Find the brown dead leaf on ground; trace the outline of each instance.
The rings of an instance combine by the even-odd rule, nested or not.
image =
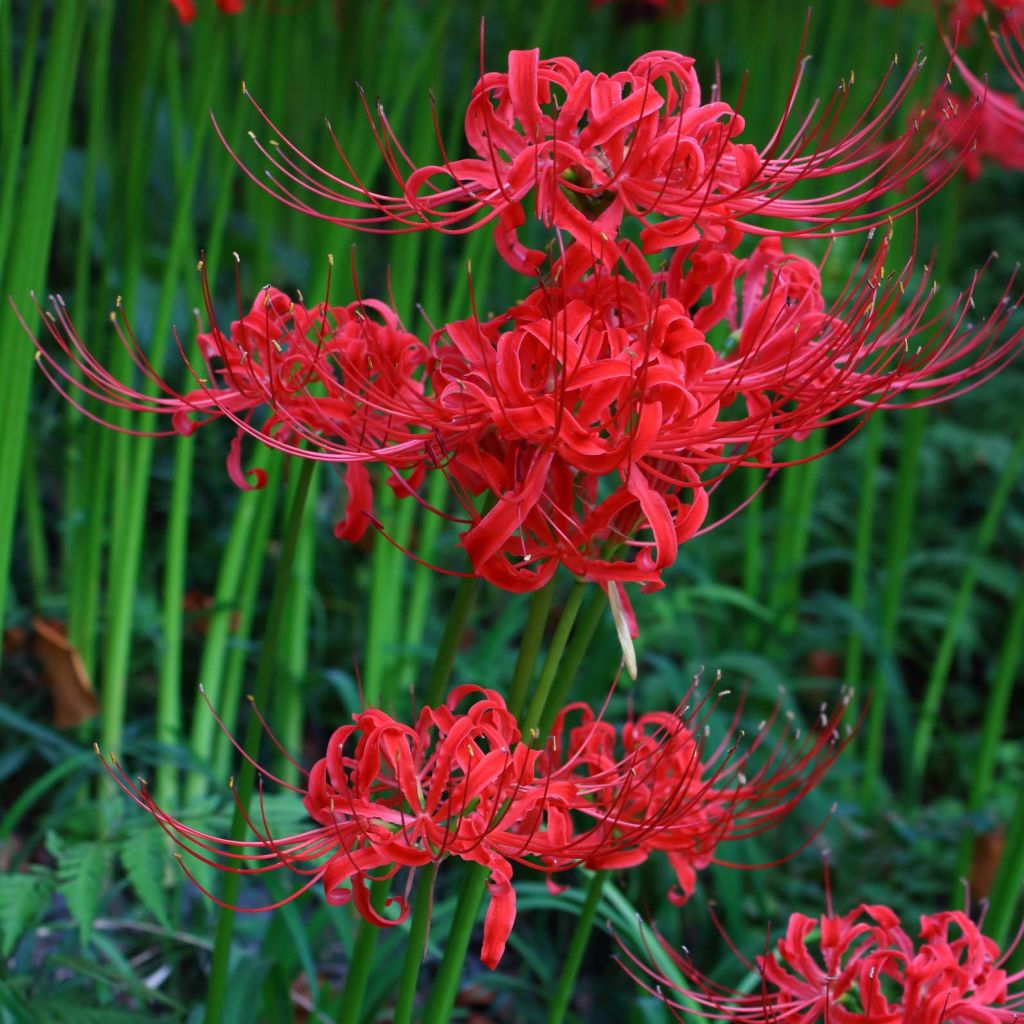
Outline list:
[[[49,687],[53,701],[53,725],[57,728],[72,728],[95,716],[99,710],[99,704],[79,652],[67,639],[65,626],[61,623],[36,617],[32,621],[32,650],[40,665],[42,682]]]
[[[1000,825],[993,829],[975,836],[971,866],[969,877],[970,893],[972,900],[983,900],[989,896],[997,874],[1005,845],[1005,827]]]

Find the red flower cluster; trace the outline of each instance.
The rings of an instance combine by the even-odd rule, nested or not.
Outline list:
[[[338,144],[349,178],[328,172],[297,149],[257,105],[257,110],[283,144],[272,149],[255,142],[273,169],[266,178],[246,169],[252,180],[291,208],[355,229],[387,233],[430,229],[457,234],[494,221],[496,246],[511,267],[530,275],[547,260],[546,252],[528,247],[519,236],[527,221],[526,204],[531,199],[538,221],[569,236],[589,260],[613,267],[621,255],[620,232],[626,219],[639,223],[643,251],[654,253],[704,240],[732,250],[745,233],[827,236],[871,229],[916,206],[946,180],[923,180],[895,200],[891,197],[944,153],[965,149],[971,137],[942,130],[926,117],[890,141],[884,139],[923,65],[917,61],[888,98],[888,75],[845,137],[833,137],[849,92],[843,87],[823,109],[799,122],[793,139],[786,139],[803,65],[795,72],[786,111],[763,148],[736,141],[745,124],[737,110],[717,98],[703,103],[694,59],[667,50],[640,56],[627,70],[610,75],[583,70],[569,57],[541,58],[538,50],[510,52],[507,72],[484,73],[474,89],[465,117],[465,136],[474,156],[421,167],[405,166],[405,153],[381,110],[374,131],[400,193],[389,196],[372,190],[358,178]],[[854,179],[808,199],[787,196],[796,185],[827,180],[850,173]],[[352,213],[331,214],[305,200],[306,195],[348,208]],[[941,92],[932,103],[942,107]]]
[[[195,0],[169,0],[176,12],[182,24],[190,23],[196,17],[196,9]],[[215,0],[218,9],[224,14],[237,14],[242,12],[244,8],[244,0]]]
[[[747,1022],[807,1024],[977,1024],[1013,1024],[1024,1018],[1024,971],[1011,975],[1003,968],[1008,957],[963,912],[945,912],[921,917],[917,943],[902,926],[899,917],[886,906],[862,905],[842,917],[829,912],[817,919],[794,913],[775,950],[756,960],[762,983],[761,993],[746,995],[728,990],[701,976],[688,960],[664,948],[694,987],[682,990],[660,971],[628,952],[627,972],[658,994],[674,1012],[684,1008],[669,991],[688,998],[685,1008],[692,1015],[694,1001],[707,1019]]]
[[[364,918],[382,927],[399,923],[409,911],[404,896],[391,897],[398,919],[379,914],[370,903],[367,882],[452,857],[477,863],[489,869],[490,906],[485,919],[482,960],[492,968],[500,961],[515,917],[514,864],[556,875],[580,865],[607,869],[639,864],[655,851],[666,851],[679,881],[678,901],[692,893],[696,871],[715,861],[718,844],[763,832],[788,813],[829,767],[843,746],[838,730],[843,708],[829,718],[822,713],[821,729],[801,737],[784,728],[771,749],[762,754],[776,717],[763,724],[746,752],[728,735],[709,753],[704,742],[713,702],[690,695],[696,707],[688,714],[646,714],[617,732],[580,704],[560,713],[553,740],[541,749],[523,740],[518,723],[496,691],[462,685],[441,706],[424,708],[413,726],[403,724],[379,709],[367,709],[332,735],[325,757],[315,764],[303,789],[292,788],[260,767],[260,773],[300,795],[316,826],[293,836],[273,836],[262,804],[258,821],[246,814],[253,840],[223,840],[191,828],[156,805],[145,784],[131,781],[113,757],[108,769],[124,790],[156,819],[180,848],[206,864],[250,876],[282,868],[302,879],[291,900],[321,882],[329,904],[352,903]]]
[[[912,264],[885,272],[888,236],[862,262],[831,305],[822,293],[820,266],[789,252],[765,222],[803,223],[789,234],[832,235],[866,229],[913,205],[953,173],[964,141],[978,131],[977,117],[946,117],[929,129],[880,143],[920,65],[884,100],[882,87],[847,137],[831,139],[846,94],[784,142],[786,117],[763,150],[738,141],[744,121],[727,103],[702,101],[693,59],[663,50],[646,54],[617,75],[593,74],[567,58],[544,59],[535,50],[510,53],[508,72],[484,74],[465,114],[467,140],[477,156],[404,171],[384,119],[378,135],[402,195],[390,197],[320,172],[289,144],[268,157],[292,184],[356,209],[336,222],[378,232],[432,228],[457,234],[494,220],[497,245],[509,263],[539,280],[523,301],[487,321],[474,316],[444,324],[424,342],[406,330],[387,306],[373,300],[307,307],[268,287],[225,333],[218,326],[206,291],[210,330],[198,340],[207,367],[193,371],[196,387],[179,395],[153,370],[122,321],[121,338],[150,384],[148,392],[114,379],[80,341],[60,302],[47,325],[62,357],[40,346],[40,361],[53,383],[116,407],[164,413],[182,433],[211,418],[226,417],[239,428],[228,459],[232,478],[246,487],[239,442],[244,431],[285,452],[345,465],[349,502],[337,535],[356,539],[374,519],[368,463],[382,463],[397,494],[416,497],[426,472],[444,472],[460,503],[453,516],[475,574],[513,592],[540,588],[561,564],[579,578],[656,588],[684,542],[706,526],[710,490],[736,466],[780,467],[779,442],[845,423],[845,437],[876,407],[937,402],[986,380],[1021,346],[1024,330],[998,340],[1016,305],[1009,297],[987,318],[968,324],[972,288],[942,308],[933,307],[927,272],[915,279]],[[830,195],[791,200],[790,188],[847,171],[855,175]],[[897,201],[872,204],[942,155],[952,155],[943,168]],[[523,235],[531,196],[538,218],[554,232],[549,250],[529,248]],[[748,234],[765,235],[746,257],[736,248]],[[315,213],[288,188],[277,193],[291,205]],[[649,266],[654,253],[665,253],[660,270]]]
[[[987,320],[966,326],[971,290],[941,310],[931,308],[933,292],[926,277],[913,283],[910,266],[886,275],[884,242],[830,308],[822,295],[820,266],[785,252],[779,238],[766,238],[745,259],[705,241],[677,252],[664,271],[652,272],[632,242],[619,245],[629,274],[593,267],[569,254],[554,266],[554,278],[499,317],[447,323],[424,342],[404,329],[390,309],[371,300],[306,308],[269,287],[226,333],[215,324],[198,340],[207,365],[193,372],[196,388],[178,395],[152,370],[124,322],[120,337],[157,392],[155,397],[115,379],[90,355],[58,301],[46,322],[60,354],[40,345],[39,362],[56,387],[120,408],[163,413],[182,434],[215,417],[228,418],[239,430],[228,457],[232,478],[245,487],[240,438],[245,432],[280,450],[347,466],[348,508],[337,535],[356,539],[373,519],[368,462],[384,463],[397,494],[415,496],[426,471],[443,471],[461,502],[462,543],[477,574],[506,589],[525,592],[545,584],[560,564],[582,579],[659,586],[661,574],[706,520],[709,492],[723,475],[740,466],[781,467],[780,441],[826,426],[851,427],[880,406],[929,404],[965,391],[993,375],[1019,348],[1024,332],[998,339],[1015,306],[1008,297]]]

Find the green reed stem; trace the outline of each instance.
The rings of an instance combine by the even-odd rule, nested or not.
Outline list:
[[[918,466],[926,419],[925,410],[915,409],[905,413],[905,425],[895,491],[889,520],[890,530],[886,561],[886,580],[882,598],[880,644],[869,713],[865,749],[862,800],[869,807],[873,807],[881,795],[885,733],[889,690],[895,683],[896,642],[906,563],[913,527],[918,481]]]
[[[475,863],[465,863],[461,887],[457,899],[455,913],[445,946],[444,954],[422,1018],[422,1024],[449,1024],[457,993],[465,956],[487,884],[489,872],[486,867]]]
[[[529,704],[525,720],[520,723],[520,731],[524,737],[529,737],[540,725],[548,698],[557,675],[560,663],[587,589],[587,585],[577,580],[573,585],[552,637],[547,656],[535,689]]]
[[[507,705],[511,712],[518,717],[525,705],[529,685],[543,640],[556,585],[554,577],[548,584],[532,594],[526,623],[520,640],[517,660],[508,692]]]
[[[910,770],[910,799],[916,803],[920,796],[932,740],[953,657],[974,592],[981,563],[990,547],[1007,501],[1017,481],[1018,468],[1024,455],[1024,434],[1021,435],[1005,464],[977,534],[971,560],[963,573],[938,649],[933,660],[923,700],[920,707],[911,751]]]
[[[436,706],[443,702],[464,630],[472,611],[480,585],[480,578],[472,574],[460,580],[445,626],[438,648],[433,667],[427,680],[426,701],[429,706]]]
[[[971,773],[967,807],[969,812],[978,813],[991,795],[998,749],[1006,730],[1007,720],[1018,671],[1024,652],[1024,578],[1019,585],[1006,627],[986,705],[976,759]],[[974,832],[969,830],[961,839],[952,902],[954,906],[960,897],[960,880],[968,874],[973,850]]]
[[[50,28],[47,56],[41,71],[42,81],[37,94],[14,222],[13,235],[0,239],[0,279],[4,280],[4,299],[0,313],[0,336],[10,345],[23,336],[7,294],[24,307],[31,291],[41,291],[52,242],[60,164],[53,154],[62,152],[68,132],[71,103],[86,18],[87,4],[65,4],[56,6]],[[26,341],[8,355],[0,388],[0,434],[3,438],[5,456],[0,462],[0,624],[6,608],[13,535],[29,405],[32,363],[32,348]],[[5,175],[17,174],[17,146],[10,146]],[[18,258],[12,261],[9,274],[6,269],[11,237],[18,239]],[[35,312],[24,310],[30,328],[36,322]],[[30,63],[35,55],[25,56]]]
[[[547,699],[539,725],[539,731],[542,736],[548,735],[558,713],[566,703],[570,690],[598,626],[605,612],[607,601],[603,591],[595,587],[586,608],[581,615],[575,631],[559,667],[556,678]]]
[[[422,1024],[447,1024],[453,1008],[466,953],[486,886],[489,872],[487,868],[477,864],[467,863],[464,868],[463,880],[445,950],[422,1020]],[[538,728],[552,687],[559,675],[559,668],[573,624],[576,620],[587,586],[584,582],[575,581],[553,634],[543,668],[525,718],[520,724],[520,733],[527,738],[539,735]]]
[[[579,970],[592,931],[597,910],[600,903],[608,873],[600,870],[594,872],[590,879],[584,902],[578,916],[569,947],[565,954],[562,971],[549,1008],[548,1024],[561,1024],[568,1010]]]
[[[418,870],[409,934],[397,989],[397,997],[391,1024],[412,1024],[416,991],[421,964],[425,955],[428,932],[433,905],[433,889],[437,871],[437,863],[431,863]]]
[[[310,460],[302,459],[300,465],[287,522],[268,613],[252,698],[254,704],[267,716],[273,691],[272,681],[279,667],[279,642],[283,625],[283,613],[292,578],[292,567],[315,463]],[[222,905],[218,916],[204,1018],[205,1024],[219,1024],[223,1018],[229,973],[229,966],[235,911],[231,908],[237,901],[241,875],[235,872],[226,872],[220,895]],[[255,768],[249,760],[243,760],[235,792],[238,803],[234,816],[231,833],[233,839],[240,840],[247,830],[242,810],[247,810],[254,786]],[[260,719],[253,713],[247,724],[243,750],[252,758],[257,758],[261,734]]]
[[[378,926],[367,920],[361,919],[357,928],[356,938],[341,998],[341,1008],[336,1018],[337,1024],[359,1024],[365,999],[366,989],[372,970],[374,953],[380,930]],[[371,903],[378,912],[383,911],[390,885],[390,878],[371,883]],[[360,880],[353,880],[353,884],[361,884]]]

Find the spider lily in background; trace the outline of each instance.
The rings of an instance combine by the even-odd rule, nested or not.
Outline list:
[[[196,9],[195,0],[169,0],[176,12],[181,23],[186,24],[190,23],[196,17]],[[244,0],[215,0],[218,9],[224,14],[238,14],[244,10]]]
[[[951,131],[940,122],[945,99],[941,89],[929,106],[937,116],[918,118],[894,139],[886,139],[924,63],[918,58],[888,99],[886,95],[896,62],[845,134],[839,134],[849,92],[847,82],[820,110],[815,104],[787,138],[805,62],[798,61],[783,117],[762,148],[738,141],[745,128],[741,113],[716,96],[704,103],[693,58],[669,51],[649,52],[613,75],[583,70],[569,57],[541,58],[538,50],[510,51],[507,72],[484,72],[473,90],[465,118],[466,139],[475,156],[453,160],[444,151],[439,163],[420,167],[411,162],[379,106],[376,121],[364,99],[367,115],[397,191],[389,195],[362,181],[336,140],[346,177],[334,175],[304,155],[253,101],[275,138],[273,147],[255,143],[272,168],[263,177],[242,166],[259,186],[294,209],[354,229],[389,234],[430,229],[458,235],[495,221],[495,243],[508,264],[530,275],[547,260],[546,252],[528,248],[518,235],[527,220],[526,203],[531,198],[538,221],[564,232],[592,258],[612,268],[620,255],[620,230],[626,220],[638,220],[643,251],[651,253],[704,240],[732,250],[746,233],[821,236],[870,230],[917,206],[955,173],[958,153],[970,147],[973,121]],[[831,189],[802,200],[787,196],[797,184],[827,185]],[[942,154],[952,154],[942,172],[905,187]],[[330,213],[323,202],[352,212]]]
[[[977,143],[965,166],[969,177],[975,177],[980,173],[982,161],[989,160],[1013,170],[1024,169],[1024,108],[1020,104],[1024,91],[1024,4],[1018,4],[1015,8],[1007,7],[998,32],[990,31],[991,41],[1014,86],[1012,94],[992,89],[986,80],[978,79],[957,55],[955,59],[962,76],[975,98],[982,100],[981,107],[971,106],[971,111],[956,114],[961,119],[972,116],[978,120]]]
[[[687,981],[685,989],[667,977],[661,968],[623,947],[626,957],[622,964],[629,975],[665,1002],[677,1020],[704,1019],[773,1024],[1015,1024],[1024,1018],[1024,972],[1010,974],[1004,967],[1013,949],[1002,952],[965,913],[954,911],[921,916],[916,942],[895,913],[886,906],[862,904],[841,917],[830,910],[819,918],[792,913],[784,935],[773,949],[747,966],[761,976],[761,992],[752,994],[735,992],[702,976],[686,954],[681,956],[662,942],[658,953],[668,957]]]
[[[411,726],[378,709],[366,709],[332,735],[325,757],[315,764],[302,788],[290,786],[260,766],[260,814],[242,812],[253,838],[237,841],[201,833],[157,806],[144,781],[132,782],[114,757],[105,766],[126,793],[150,814],[184,852],[207,865],[250,876],[283,869],[296,877],[297,887],[284,903],[321,884],[329,904],[353,904],[364,919],[384,928],[402,922],[408,913],[407,891],[389,898],[397,917],[381,915],[370,902],[367,884],[410,868],[408,886],[417,867],[455,857],[488,868],[490,903],[485,920],[481,960],[493,968],[501,959],[516,914],[513,865],[539,870],[551,877],[581,865],[607,869],[638,864],[656,850],[667,852],[679,883],[678,902],[692,893],[696,871],[717,859],[718,844],[762,832],[786,815],[832,764],[844,744],[838,731],[845,703],[830,717],[822,713],[821,728],[803,738],[784,727],[770,749],[767,740],[778,716],[774,713],[743,752],[732,728],[711,753],[704,746],[714,701],[696,696],[696,682],[688,697],[695,705],[672,714],[644,715],[618,732],[578,704],[562,711],[553,738],[544,747],[523,739],[516,719],[496,691],[474,686],[458,686],[441,707],[425,707]],[[274,835],[261,797],[264,777],[299,796],[316,825],[293,836]],[[278,904],[238,909],[269,910]]]
[[[927,273],[915,278],[912,261],[886,272],[887,240],[882,241],[829,304],[822,291],[821,264],[785,252],[781,238],[769,237],[743,259],[706,241],[678,250],[662,271],[651,270],[637,247],[624,240],[619,268],[592,265],[570,244],[545,280],[518,304],[488,321],[473,317],[443,325],[424,342],[406,330],[388,306],[372,300],[307,307],[267,288],[227,331],[218,328],[206,288],[210,330],[198,338],[207,365],[191,369],[194,387],[179,394],[149,365],[122,316],[118,332],[156,397],[114,378],[90,353],[58,299],[45,319],[51,344],[37,343],[40,366],[59,390],[118,408],[162,413],[181,434],[217,417],[228,419],[238,428],[228,459],[235,482],[248,486],[241,464],[241,437],[246,434],[284,452],[344,466],[350,501],[337,535],[354,539],[374,520],[368,463],[382,463],[397,494],[415,497],[426,472],[444,472],[459,502],[454,513],[435,510],[457,524],[474,573],[509,591],[530,591],[546,583],[559,567],[605,586],[633,581],[654,590],[688,538],[709,528],[709,495],[725,475],[742,466],[773,470],[791,463],[779,445],[823,427],[846,429],[822,451],[801,454],[799,462],[827,453],[878,408],[932,404],[955,396],[991,378],[1021,348],[1024,328],[999,339],[1020,300],[1011,300],[1012,279],[993,313],[972,323],[974,283],[949,304],[938,304]]]

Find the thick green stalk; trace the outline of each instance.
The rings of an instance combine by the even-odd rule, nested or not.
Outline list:
[[[4,279],[4,292],[25,308],[30,292],[41,291],[52,242],[60,161],[53,156],[63,150],[68,131],[71,104],[86,16],[86,4],[63,4],[56,7],[50,29],[47,56],[42,71],[42,83],[37,96],[16,214],[13,238],[18,238],[18,260],[12,260],[10,273],[0,269],[0,279]],[[33,348],[23,337],[14,311],[6,300],[0,309],[0,337],[17,348],[5,360],[5,369],[0,385],[0,434],[3,438],[5,456],[0,462],[0,624],[3,620],[7,599],[12,541],[29,405]],[[26,308],[26,321],[31,328],[37,317]],[[0,263],[6,262],[0,250]]]
[[[434,664],[427,682],[426,695],[426,704],[433,706],[443,702],[466,623],[472,611],[481,582],[477,576],[471,575],[461,580],[447,618],[445,628],[437,652]]]
[[[476,922],[478,911],[486,888],[489,872],[485,866],[466,862],[453,920],[448,936],[443,957],[422,1018],[422,1024],[449,1024],[467,948]]]
[[[508,692],[507,704],[512,713],[518,716],[525,705],[530,682],[543,639],[556,586],[556,577],[531,596],[527,619],[520,641],[517,660]]]
[[[558,713],[565,704],[569,693],[591,641],[604,614],[607,602],[604,593],[595,587],[587,606],[580,617],[547,699],[539,725],[540,734],[545,737],[549,732]]]
[[[273,690],[271,683],[279,667],[279,641],[283,624],[283,612],[292,578],[292,568],[306,501],[315,464],[311,461],[302,459],[298,473],[276,574],[252,696],[253,702],[264,715],[268,714]],[[204,1019],[207,1024],[219,1024],[223,1017],[227,988],[229,964],[235,912],[231,907],[237,902],[240,878],[236,872],[226,872],[220,896],[222,905],[218,917]],[[238,803],[234,817],[231,834],[234,839],[241,839],[246,829],[243,809],[247,812],[255,781],[255,767],[247,760],[243,760],[235,791]],[[262,730],[258,717],[251,714],[246,729],[244,749],[251,758],[257,757]]]
[[[919,800],[932,739],[954,654],[976,585],[980,565],[990,547],[1007,501],[1017,481],[1018,470],[1024,450],[1023,433],[1005,464],[977,534],[971,561],[962,574],[960,584],[932,665],[918,717],[911,750],[910,771],[910,797],[912,802]]]
[[[410,929],[397,990],[397,997],[391,1024],[412,1024],[416,991],[420,969],[425,952],[428,932],[433,905],[433,888],[437,870],[437,863],[430,863],[419,870],[416,882],[416,890],[410,922]]]
[[[576,980],[586,947],[589,941],[598,907],[600,903],[608,873],[604,871],[595,871],[591,877],[587,889],[585,899],[579,914],[569,947],[565,954],[562,971],[549,1008],[548,1024],[560,1024],[565,1018],[575,986]]]
[[[423,1017],[423,1024],[447,1024],[455,1001],[464,960],[488,879],[488,869],[478,864],[466,864],[455,913],[442,960]],[[519,723],[521,733],[525,738],[538,737],[540,720],[553,684],[558,676],[559,665],[565,652],[566,644],[580,608],[588,584],[575,581],[554,632],[535,692],[525,719]]]
[[[530,737],[533,732],[539,728],[550,692],[557,675],[560,663],[588,586],[580,581],[575,581],[553,634],[543,668],[529,704],[525,719],[520,722],[520,730],[524,737]]]
[[[358,926],[351,960],[349,964],[341,1000],[341,1006],[336,1020],[338,1024],[359,1024],[365,999],[366,989],[372,970],[374,954],[380,929],[377,925],[362,918]],[[378,912],[383,911],[390,885],[390,879],[371,883],[371,903]],[[352,884],[361,884],[360,880],[354,880]]]
[[[918,483],[918,465],[924,432],[925,410],[914,409],[905,414],[905,426],[895,492],[889,518],[890,528],[886,562],[886,580],[882,598],[880,647],[872,692],[865,749],[862,799],[870,808],[881,796],[881,784],[886,717],[891,675],[895,672],[896,643],[907,555],[910,547]]]

